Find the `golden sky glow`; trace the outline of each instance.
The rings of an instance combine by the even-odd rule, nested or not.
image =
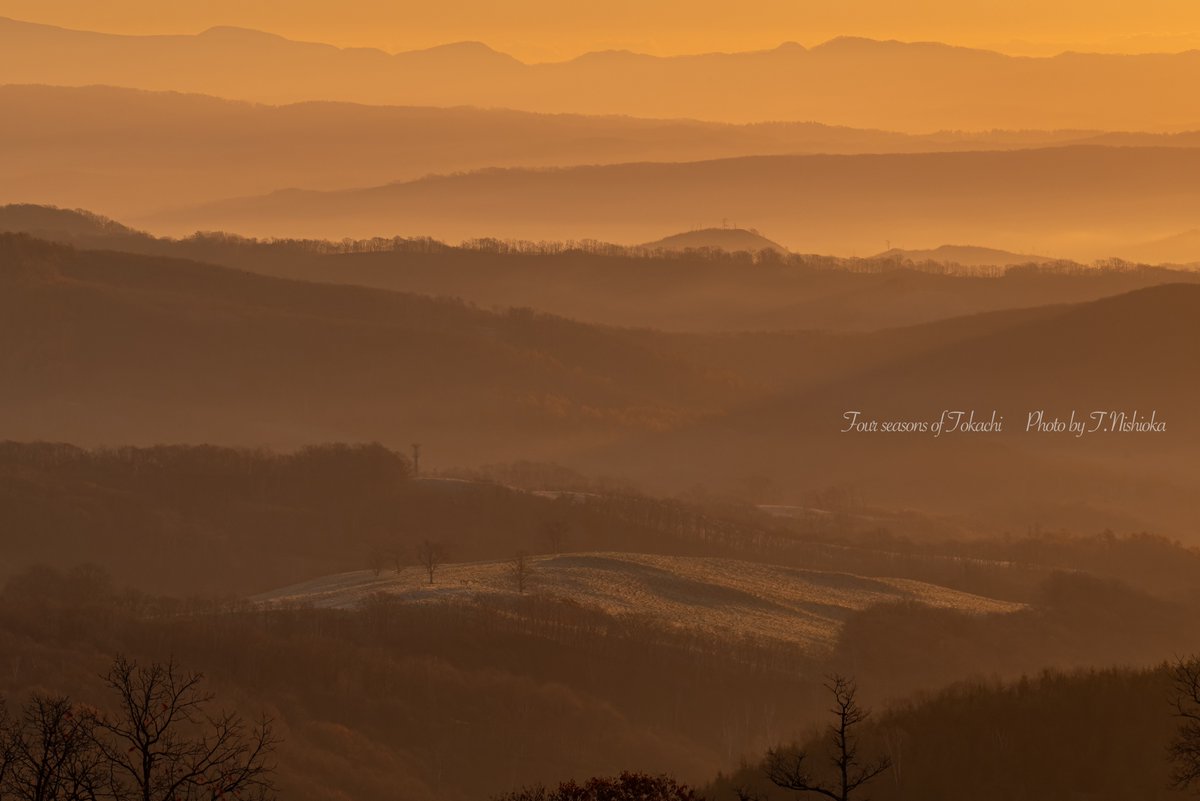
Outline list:
[[[663,55],[768,48],[787,40],[812,45],[839,35],[938,41],[994,49],[1016,54],[1045,55],[1068,49],[1113,52],[1173,52],[1200,47],[1200,1],[1183,0],[935,0],[623,0],[572,3],[568,0],[427,0],[421,3],[386,0],[151,0],[0,0],[0,16],[111,33],[194,33],[215,25],[235,25],[271,31],[288,37],[351,46],[370,46],[392,51],[430,46],[452,41],[478,40],[528,61],[566,59],[588,50],[620,48]]]

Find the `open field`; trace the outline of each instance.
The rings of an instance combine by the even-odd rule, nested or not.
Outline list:
[[[635,615],[667,627],[697,630],[718,639],[760,639],[791,643],[821,651],[833,646],[843,620],[852,612],[883,603],[912,602],[982,614],[1014,612],[1023,606],[909,579],[864,577],[843,573],[813,571],[729,559],[617,553],[585,553],[529,557],[530,585],[527,591],[567,598],[615,616]],[[351,608],[380,592],[414,603],[461,601],[481,602],[517,593],[512,564],[503,560],[445,565],[437,569],[432,586],[422,568],[407,565],[398,574],[389,568],[377,576],[369,570],[335,574],[256,596],[257,601],[271,605],[302,604],[325,608]]]

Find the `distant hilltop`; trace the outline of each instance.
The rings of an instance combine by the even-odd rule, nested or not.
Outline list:
[[[788,250],[781,245],[763,236],[756,229],[730,228],[723,227],[698,229],[672,235],[640,246],[652,250],[668,250],[679,251],[691,249],[717,249],[732,252],[744,251],[753,252],[772,250],[784,254]]]
[[[911,261],[916,263],[929,262],[960,265],[966,267],[996,266],[1003,267],[1012,265],[1043,264],[1055,261],[1054,259],[1026,254],[1022,254],[986,247],[962,245],[943,245],[934,249],[918,250],[890,249],[876,255],[872,259],[897,259]]]

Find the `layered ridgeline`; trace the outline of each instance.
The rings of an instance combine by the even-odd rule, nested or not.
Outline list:
[[[908,131],[1014,129],[1176,130],[1200,126],[1200,113],[1179,101],[1178,88],[1200,80],[1200,57],[1195,53],[1127,56],[1067,53],[1053,58],[1021,58],[939,44],[840,38],[810,49],[790,42],[770,51],[661,58],[620,51],[592,53],[561,63],[525,64],[476,42],[398,53],[296,42],[258,31],[217,27],[197,35],[115,36],[6,20],[0,22],[0,71],[9,83],[96,84],[195,92],[266,102],[290,102],[315,99],[411,105],[473,105],[555,112],[719,119],[727,121],[818,120],[832,124]]]
[[[1024,265],[1041,265],[1054,262],[1045,256],[1013,253],[986,247],[955,245],[944,245],[931,249],[908,250],[899,248],[893,248],[878,254],[877,259],[897,259],[905,261],[956,264],[966,267],[1005,266]],[[1163,262],[1171,260],[1163,258]]]
[[[196,230],[224,230],[260,236],[363,237],[381,234],[429,235],[455,241],[483,235],[522,239],[588,239],[632,243],[656,240],[665,232],[687,230],[704,221],[722,218],[770,232],[773,239],[794,252],[870,255],[886,250],[889,242],[949,242],[988,245],[1019,253],[1048,253],[1084,261],[1122,255],[1122,250],[1194,229],[1200,208],[1200,148],[1108,147],[1091,145],[986,152],[765,156],[680,163],[638,163],[546,169],[493,169],[424,178],[344,191],[284,191],[151,214],[134,222],[161,233],[186,234]],[[1183,264],[1200,260],[1193,242],[1155,254]]]
[[[2,404],[13,427],[6,436],[96,443],[181,441],[296,444],[328,440],[436,436],[455,459],[496,458],[524,440],[532,452],[596,440],[606,432],[671,427],[732,400],[738,391],[736,377],[714,373],[656,348],[639,336],[521,310],[490,313],[453,300],[270,278],[194,262],[109,252],[82,252],[13,235],[2,239],[3,298],[6,382]]]
[[[785,482],[845,481],[869,488],[872,497],[884,504],[912,504],[998,519],[1015,528],[1034,520],[1138,527],[1164,525],[1187,537],[1197,502],[1187,497],[1189,451],[1197,446],[1199,430],[1189,411],[1200,395],[1200,379],[1184,366],[1199,360],[1195,315],[1200,287],[1176,283],[1079,305],[947,321],[901,332],[884,332],[867,338],[878,362],[760,402],[754,400],[683,430],[658,434],[640,443],[646,474],[671,463],[677,476],[703,481],[713,474],[699,465],[718,465],[729,474],[760,473]],[[933,425],[955,410],[980,423],[1001,422],[1001,426],[934,436]],[[919,332],[928,337],[921,352],[896,351],[889,337],[909,343]],[[600,464],[617,465],[620,453],[609,453]],[[801,373],[803,358],[784,368]],[[850,422],[867,422],[868,428],[850,429]],[[903,427],[912,422],[927,424],[924,430]],[[1161,427],[1146,425],[1154,413]]]
[[[1158,284],[1200,281],[1200,273],[1190,270],[1111,266],[1100,268],[983,248],[951,246],[928,251],[893,250],[864,260],[778,253],[778,245],[764,235],[738,228],[685,231],[632,249],[592,242],[540,243],[476,240],[455,247],[427,239],[382,239],[333,243],[321,241],[253,241],[220,234],[200,234],[179,240],[154,237],[89,213],[23,205],[0,207],[0,231],[25,232],[36,237],[85,248],[192,259],[279,277],[461,298],[486,308],[528,307],[590,323],[690,332],[757,331],[867,331],[989,311],[1089,300]],[[755,362],[778,374],[780,365],[766,366],[777,354],[767,347]],[[807,359],[822,358],[816,348]]]
[[[1196,145],[1196,135],[1109,135],[1086,131],[999,131],[908,134],[830,126],[812,122],[775,122],[738,125],[691,120],[534,113],[493,108],[376,106],[314,101],[277,106],[219,99],[211,96],[99,86],[2,85],[0,97],[7,123],[0,129],[0,202],[36,202],[92,208],[122,217],[292,187],[308,189],[346,189],[488,167],[687,161],[736,156],[818,153],[920,152],[1016,148],[1074,143],[1142,144],[1168,147]]]
[[[692,121],[529,113],[496,109],[376,107],[324,101],[269,107],[196,95],[98,87],[3,86],[0,97],[9,121],[0,132],[0,201],[86,206],[168,234],[217,229],[247,234],[313,237],[431,235],[454,241],[481,236],[534,239],[596,239],[633,244],[727,220],[768,231],[776,243],[793,251],[869,255],[890,247],[946,242],[998,247],[1014,253],[1090,260],[1110,257],[1186,264],[1200,261],[1194,231],[1197,135],[1031,131],[907,135],[806,123],[721,124]]]
[[[1167,284],[1095,301],[947,319],[921,326],[857,334],[769,333],[728,336],[672,334],[589,325],[526,310],[486,311],[453,301],[372,289],[285,280],[179,259],[86,251],[10,235],[4,238],[3,340],[3,426],[0,436],[17,439],[51,438],[87,444],[181,442],[293,446],[328,440],[424,441],[442,465],[547,457],[672,489],[704,483],[729,489],[768,475],[782,504],[834,483],[856,484],[878,502],[970,515],[993,526],[1059,525],[1139,527],[1186,535],[1195,510],[1195,476],[1187,467],[1200,433],[1188,413],[1200,400],[1200,378],[1182,366],[1200,359],[1200,285]],[[927,433],[841,433],[848,408],[882,421],[930,421],[949,408],[1005,417],[1002,432],[932,437]],[[1025,433],[1026,414],[1041,409],[1049,421],[1101,410],[1166,420],[1169,432]],[[890,273],[872,277],[886,288]]]

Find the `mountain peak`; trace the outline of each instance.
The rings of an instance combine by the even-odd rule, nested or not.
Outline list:
[[[289,41],[285,37],[272,33],[255,29],[233,26],[220,25],[211,27],[198,34],[202,38],[248,41]]]
[[[466,59],[477,62],[493,62],[520,63],[516,58],[496,50],[484,42],[473,40],[453,42],[422,49],[397,53],[396,56],[429,56],[443,58]]]
[[[652,250],[670,250],[709,249],[733,252],[745,251],[754,252],[770,250],[782,253],[788,252],[783,246],[765,237],[754,229],[715,227],[692,230],[668,236],[656,241],[643,244],[641,247]]]
[[[1021,254],[983,246],[946,244],[932,249],[922,250],[908,250],[893,248],[871,257],[877,259],[889,259],[893,258],[915,262],[932,262],[946,264],[956,264],[966,267],[1003,266],[1030,264],[1039,264],[1049,262],[1049,258],[1027,254]]]

